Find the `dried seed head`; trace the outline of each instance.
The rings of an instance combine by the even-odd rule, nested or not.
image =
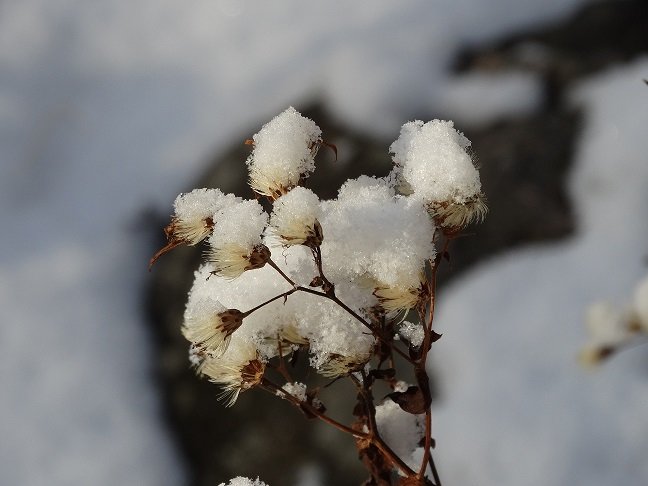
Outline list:
[[[313,121],[303,116],[293,108],[290,107],[265,125],[253,138],[254,149],[247,161],[249,168],[249,184],[256,193],[275,199],[286,193],[299,184],[300,180],[308,176],[315,169],[314,158],[322,142],[320,129]]]
[[[164,254],[176,247],[182,245],[192,246],[198,244],[211,234],[214,226],[214,215],[217,211],[237,203],[240,199],[231,194],[223,194],[219,189],[195,189],[188,193],[179,195],[174,202],[174,211],[170,224],[166,226],[164,230],[168,243],[151,258],[150,267]]]
[[[227,401],[227,406],[232,406],[240,393],[257,385],[261,382],[265,371],[265,365],[259,357],[258,352],[251,344],[239,342],[234,350],[230,349],[226,354],[220,357],[206,360],[202,368],[202,373],[208,377],[211,381],[222,386],[223,390],[219,397]]]
[[[421,301],[425,294],[422,285],[415,287],[388,287],[382,286],[376,287],[373,293],[378,299],[380,306],[385,312],[390,313],[405,311],[416,307]]]
[[[314,248],[321,246],[323,238],[323,232],[318,218],[321,217],[320,200],[311,190],[301,187],[296,187],[287,194],[279,198],[274,204],[270,225],[274,234],[278,236],[284,246],[304,245]]]
[[[448,201],[435,203],[428,205],[428,210],[434,219],[435,223],[447,232],[455,233],[471,223],[483,221],[488,209],[483,193],[480,193],[463,202]]]
[[[244,314],[236,309],[226,309],[217,301],[200,301],[194,305],[194,309],[187,313],[182,329],[182,333],[192,344],[195,349],[195,355],[200,357],[200,353],[211,356],[221,355],[227,348],[231,335],[242,325]]]
[[[246,271],[261,268],[270,260],[270,250],[264,245],[257,245],[250,251],[247,247],[232,243],[221,247],[212,248],[208,255],[208,259],[214,266],[214,273],[223,277],[232,279],[237,277]]]
[[[332,354],[326,362],[322,364],[318,370],[319,373],[325,377],[334,378],[345,375],[362,370],[366,364],[371,358],[371,354],[363,354],[351,356],[344,356],[337,354]]]

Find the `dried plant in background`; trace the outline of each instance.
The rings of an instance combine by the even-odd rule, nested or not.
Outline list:
[[[386,178],[362,177],[344,182],[334,200],[323,200],[303,185],[315,168],[315,156],[322,145],[330,146],[315,123],[290,107],[264,126],[251,140],[252,151],[247,161],[250,185],[257,199],[245,200],[214,189],[198,189],[177,197],[171,222],[165,230],[168,242],[149,262],[180,245],[194,245],[207,240],[206,262],[196,271],[181,330],[190,343],[190,360],[197,372],[220,386],[223,399],[232,407],[241,393],[255,387],[288,401],[310,418],[317,418],[351,436],[371,477],[366,484],[442,485],[432,457],[431,391],[425,362],[433,344],[441,337],[433,330],[437,268],[448,253],[449,244],[467,224],[481,220],[487,211],[478,173],[469,152],[470,142],[447,121],[407,122],[390,148],[395,165]],[[317,388],[309,384],[309,376],[296,376],[295,361],[305,359],[317,373],[333,381],[349,380],[358,394],[353,423],[345,423],[330,416]],[[396,356],[410,367],[416,383],[408,384],[399,378]],[[376,401],[373,390],[381,382],[391,390],[384,400]],[[269,215],[260,202],[265,198],[273,208]]]

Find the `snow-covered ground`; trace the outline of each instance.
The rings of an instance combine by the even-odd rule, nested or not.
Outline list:
[[[578,234],[567,242],[524,249],[492,260],[456,282],[440,296],[437,324],[444,334],[434,353],[442,382],[442,401],[434,412],[440,467],[454,485],[561,485],[584,484],[593,486],[619,484],[638,486],[648,484],[648,433],[648,350],[646,346],[623,352],[592,374],[577,365],[577,350],[585,343],[584,316],[587,305],[600,300],[627,304],[637,283],[645,275],[648,250],[648,140],[644,134],[648,125],[648,89],[641,80],[648,74],[648,57],[594,78],[573,90],[572,101],[586,108],[585,126],[569,181],[569,190],[578,219]]]
[[[148,223],[140,211],[149,206],[167,212],[176,193],[188,187],[211,153],[258,130],[258,124],[291,104],[297,106],[319,95],[336,117],[358,128],[395,138],[407,117],[438,108],[470,121],[470,106],[488,98],[488,109],[474,109],[475,124],[495,116],[532,110],[538,99],[537,81],[510,73],[497,80],[453,80],[446,67],[458,47],[566,16],[583,0],[478,0],[339,2],[197,0],[189,3],[170,0],[121,1],[117,0],[19,0],[0,4],[0,219],[2,226],[0,265],[0,484],[41,485],[176,485],[184,482],[184,473],[159,416],[160,403],[150,379],[151,353],[139,312],[139,293],[146,277],[147,243],[139,228]],[[435,415],[440,456],[448,484],[556,484],[571,484],[572,477],[604,484],[628,468],[625,484],[643,484],[648,476],[645,462],[639,462],[646,422],[640,414],[647,386],[633,352],[617,359],[599,375],[587,377],[572,362],[582,338],[581,309],[591,300],[625,294],[640,274],[641,244],[645,250],[646,188],[644,86],[636,88],[628,76],[645,77],[646,64],[617,77],[602,78],[574,95],[589,107],[587,130],[571,180],[581,219],[580,237],[570,243],[526,251],[495,261],[444,294],[439,318],[445,332],[437,353],[446,373],[445,404]]]

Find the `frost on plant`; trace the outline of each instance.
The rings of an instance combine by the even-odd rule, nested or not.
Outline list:
[[[176,199],[173,216],[165,231],[168,242],[150,262],[178,245],[207,244],[205,263],[196,271],[181,330],[189,342],[189,360],[199,374],[218,385],[226,405],[233,406],[242,392],[256,388],[288,401],[310,418],[317,418],[351,436],[371,477],[370,484],[441,484],[432,456],[431,395],[425,363],[432,344],[440,338],[433,328],[437,268],[452,239],[469,223],[482,219],[486,210],[479,177],[468,150],[471,143],[447,121],[407,122],[391,148],[395,166],[387,178],[362,176],[344,183],[333,200],[323,200],[303,185],[315,168],[315,155],[324,142],[320,128],[291,107],[263,126],[250,142],[253,147],[247,161],[250,185],[259,200],[265,198],[273,207],[268,214],[256,199],[246,200],[211,189],[197,189]],[[333,381],[349,380],[357,392],[354,423],[344,423],[330,416],[310,376],[296,376],[295,360],[305,360],[316,373]],[[397,367],[410,366],[416,383],[410,385],[399,380]],[[392,390],[383,401],[373,396],[379,383]],[[230,484],[262,484],[239,477]]]

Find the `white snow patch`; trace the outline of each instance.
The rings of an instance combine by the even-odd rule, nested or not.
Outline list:
[[[521,71],[507,71],[509,72],[477,73],[471,73],[455,77],[449,81],[444,90],[444,95],[439,107],[440,111],[462,126],[480,127],[487,124],[501,119],[521,117],[529,114],[538,109],[542,101],[542,83],[534,73]]]
[[[602,298],[616,300],[630,293],[645,270],[642,266],[648,235],[648,167],[645,156],[648,150],[645,128],[648,124],[648,97],[643,79],[648,71],[648,60],[643,60],[593,78],[574,91],[573,98],[585,107],[586,121],[568,187],[580,222],[579,234],[569,242],[532,247],[496,259],[455,282],[440,298],[435,324],[444,335],[432,353],[442,381],[442,402],[434,410],[435,457],[445,482],[456,484],[494,484],[516,486],[589,484],[594,486],[616,484],[639,486],[648,483],[648,462],[644,459],[648,445],[646,405],[648,401],[648,383],[645,372],[646,348],[623,352],[602,367],[599,373],[587,374],[577,365],[576,356],[584,337],[583,314],[589,304]]]

